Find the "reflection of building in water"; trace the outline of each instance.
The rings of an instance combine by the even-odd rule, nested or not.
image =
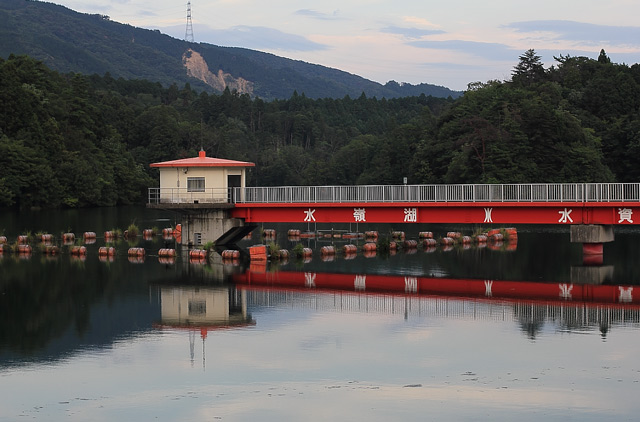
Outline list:
[[[401,315],[405,318],[412,317],[439,317],[468,320],[514,321],[533,339],[546,323],[555,324],[558,329],[570,331],[599,329],[604,337],[610,328],[619,325],[631,325],[640,327],[640,307],[636,305],[604,304],[577,302],[508,300],[500,300],[472,298],[379,294],[339,291],[317,291],[311,290],[303,291],[262,289],[258,287],[250,287],[246,292],[247,307],[272,306],[352,313],[365,313]]]
[[[227,287],[161,287],[160,292],[162,325],[172,327],[210,329],[235,327],[252,324],[251,316],[247,314],[246,299],[246,294]]]

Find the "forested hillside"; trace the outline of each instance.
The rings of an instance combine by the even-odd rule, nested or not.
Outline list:
[[[149,166],[150,162],[194,156],[202,146],[210,156],[256,162],[248,184],[260,186],[298,184],[400,184],[404,176],[411,183],[640,182],[638,163],[640,148],[640,67],[611,63],[603,51],[597,60],[581,57],[558,57],[557,65],[545,70],[532,49],[521,56],[511,80],[472,84],[462,98],[455,100],[420,96],[387,100],[366,97],[334,99],[311,99],[295,93],[288,99],[268,102],[228,91],[218,95],[192,90],[189,85],[164,88],[158,83],[93,75],[61,74],[26,56],[11,56],[0,64],[0,206],[21,207],[72,207],[123,204],[144,201],[147,187],[156,185],[158,177]]]
[[[0,0],[0,57],[7,59],[10,54],[27,55],[42,61],[51,69],[64,73],[71,72],[89,75],[111,73],[115,78],[140,79],[162,83],[165,88],[174,83],[181,85],[189,82],[196,90],[221,93],[225,87],[268,100],[289,98],[295,90],[311,98],[341,98],[347,95],[358,96],[364,91],[369,97],[390,98],[424,94],[440,97],[457,97],[462,93],[426,83],[415,85],[389,82],[384,85],[347,72],[244,48],[226,47],[203,43],[191,43],[168,36],[159,32],[116,22],[105,15],[79,13],[62,6],[42,1]],[[193,56],[198,57],[197,71],[190,67],[189,59]]]

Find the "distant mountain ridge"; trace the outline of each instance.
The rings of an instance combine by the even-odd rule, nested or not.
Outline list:
[[[148,30],[112,21],[107,16],[79,13],[60,5],[37,1],[15,0],[0,0],[0,57],[7,58],[10,54],[27,55],[42,61],[51,68],[64,73],[71,72],[102,75],[108,72],[115,78],[144,79],[165,85],[189,83],[193,88],[219,93],[226,88],[268,100],[290,98],[294,91],[310,98],[341,98],[345,96],[358,97],[364,92],[368,97],[389,98],[425,95],[456,98],[463,93],[443,87],[429,84],[401,84],[391,81],[383,85],[349,73],[319,65],[284,58],[271,54],[243,48],[223,47],[205,43],[191,43],[173,38],[156,30]]]

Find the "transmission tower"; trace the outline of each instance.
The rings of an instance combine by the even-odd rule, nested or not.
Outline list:
[[[186,27],[185,36],[184,40],[188,42],[194,42],[194,38],[193,31],[191,13],[191,5],[190,1],[188,1],[187,6]]]

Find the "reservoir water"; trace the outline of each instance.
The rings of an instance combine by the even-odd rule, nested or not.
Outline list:
[[[84,421],[141,420],[180,421],[391,420],[636,420],[640,409],[640,287],[640,229],[615,230],[615,241],[605,245],[601,283],[584,285],[577,276],[583,266],[581,245],[570,244],[566,226],[518,226],[518,242],[484,247],[423,248],[387,254],[321,257],[321,246],[363,242],[331,238],[288,240],[287,228],[310,229],[306,226],[263,226],[276,229],[275,243],[290,250],[298,241],[315,250],[311,259],[261,264],[243,259],[225,262],[215,253],[207,262],[191,261],[180,247],[176,259],[158,258],[158,249],[175,246],[175,240],[161,236],[114,242],[116,257],[100,260],[97,250],[106,243],[102,233],[134,223],[142,229],[175,226],[177,215],[134,207],[44,212],[0,212],[0,231],[12,244],[20,234],[73,232],[80,237],[85,230],[97,233],[96,243],[86,244],[86,257],[71,257],[68,245],[56,256],[46,256],[34,241],[31,255],[0,254],[0,420]],[[471,234],[477,226],[353,226],[311,227],[315,230],[404,232],[416,240],[418,231],[431,230],[438,237],[451,230]],[[239,245],[244,249],[263,241],[259,229]],[[128,259],[127,248],[145,247],[145,259]]]

